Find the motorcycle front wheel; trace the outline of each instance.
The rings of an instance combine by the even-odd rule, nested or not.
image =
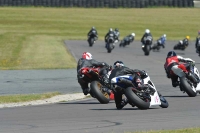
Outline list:
[[[147,100],[145,101],[139,97],[133,92],[132,87],[127,87],[129,88],[124,89],[125,96],[126,96],[130,103],[132,103],[140,109],[148,109],[150,106],[150,101]]]
[[[186,77],[182,77],[181,79],[180,77],[180,84],[183,90],[191,97],[195,97],[197,93],[192,90],[193,86],[190,85],[187,80]]]

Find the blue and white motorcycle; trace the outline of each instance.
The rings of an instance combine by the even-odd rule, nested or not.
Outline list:
[[[122,90],[124,94],[127,98],[130,104],[137,106],[140,109],[147,109],[155,106],[159,106],[163,108],[167,108],[168,107],[168,103],[166,99],[157,91],[155,86],[152,81],[151,81],[149,76],[148,76],[146,72],[147,77],[143,79],[143,83],[146,84],[148,84],[149,87],[148,88],[144,90],[140,90],[136,89],[135,85],[136,84],[132,82],[133,80],[133,76],[131,75],[125,75],[112,78],[111,81],[112,86],[114,86],[114,88],[121,88],[118,90]],[[116,89],[115,91],[117,91]]]

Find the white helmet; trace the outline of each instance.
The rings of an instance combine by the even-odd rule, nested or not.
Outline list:
[[[135,37],[135,33],[130,34],[134,37]]]
[[[147,29],[146,28],[145,33],[149,34],[151,32],[149,31],[151,30]]]
[[[181,39],[179,42],[182,46],[183,42]]]
[[[166,37],[166,34],[164,34],[163,37]]]
[[[89,60],[93,59],[92,58],[92,54],[88,52],[85,52],[82,54],[82,58]]]
[[[109,30],[109,31],[113,31],[111,27]]]

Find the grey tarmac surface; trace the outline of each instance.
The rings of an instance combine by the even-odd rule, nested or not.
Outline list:
[[[54,133],[98,133],[121,133],[129,131],[155,130],[170,129],[175,129],[193,127],[199,127],[200,125],[199,112],[200,108],[199,104],[200,98],[198,94],[196,97],[188,97],[187,94],[180,92],[178,88],[172,88],[170,79],[167,79],[164,71],[163,66],[167,52],[173,48],[173,45],[179,41],[167,41],[166,49],[163,49],[159,52],[151,52],[149,56],[145,56],[141,48],[140,42],[136,41],[122,49],[117,45],[111,54],[107,52],[102,41],[98,41],[93,47],[89,47],[86,41],[65,41],[66,45],[76,58],[78,59],[85,50],[93,54],[93,58],[99,61],[104,61],[112,65],[115,60],[123,60],[127,67],[146,70],[159,91],[165,96],[169,103],[169,107],[165,109],[158,107],[146,110],[140,110],[135,107],[134,108],[129,105],[125,106],[122,110],[116,110],[114,102],[112,101],[108,104],[99,104],[97,100],[92,98],[88,99],[74,101],[48,105],[32,106],[12,108],[6,108],[0,109],[0,129],[2,133],[9,133],[13,132],[18,133],[36,133],[38,132],[45,133],[49,132]],[[70,87],[78,88],[78,84],[75,82],[68,82],[64,83],[69,76],[72,81],[73,79],[72,74],[67,75],[61,71],[53,75],[47,71],[46,76],[42,76],[42,71],[37,82],[32,82],[32,90],[34,90],[38,87],[48,90],[50,85],[46,87],[47,84],[53,84],[55,89],[57,84],[61,83],[60,88],[67,88],[70,83]],[[194,42],[191,42],[191,45],[184,51],[178,51],[176,52],[184,57],[189,57],[196,61],[197,68],[199,68],[199,58],[195,52],[194,46]],[[38,83],[42,84],[42,77],[46,77],[45,83],[42,87],[34,85],[34,83]],[[30,77],[25,75],[26,78],[19,79],[19,82],[23,84],[24,79],[31,79]],[[12,83],[16,81],[10,77],[7,77],[8,81],[4,80],[7,84],[12,79]],[[61,76],[61,80],[57,80],[55,80]],[[55,86],[52,82],[56,81]]]

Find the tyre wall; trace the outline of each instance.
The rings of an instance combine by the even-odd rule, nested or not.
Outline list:
[[[0,0],[0,6],[33,6],[38,7],[36,6],[53,7],[74,7],[99,8],[105,8],[103,7],[110,8],[144,8],[158,6],[177,7],[194,7],[194,3],[193,0]]]

